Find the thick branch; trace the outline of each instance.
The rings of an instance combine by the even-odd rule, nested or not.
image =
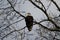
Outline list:
[[[58,9],[60,12],[60,9],[56,2],[53,0],[50,1],[54,3],[54,4]]]
[[[49,17],[47,13],[45,12],[47,11],[45,11],[37,5],[31,0],[29,0],[31,3],[43,12],[44,12],[44,14],[48,17]]]
[[[56,28],[60,29],[60,28],[53,20],[49,19],[48,20],[54,24]]]
[[[60,32],[60,30],[56,28],[56,29],[47,28],[47,27],[43,25],[38,22],[35,21],[34,23],[38,24],[45,29],[52,31],[56,31]]]
[[[31,0],[29,0],[31,3],[43,12],[45,12],[43,13],[47,16],[48,20],[54,24],[56,28],[60,28],[54,21],[50,19],[46,11],[45,11],[37,5]]]
[[[7,0],[15,12],[24,18],[26,17],[24,16],[17,11],[15,10],[13,6],[9,0]]]

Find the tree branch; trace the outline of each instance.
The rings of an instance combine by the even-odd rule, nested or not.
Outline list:
[[[14,24],[18,22],[24,20],[22,19],[20,20],[19,20],[11,24],[10,24],[4,28],[5,29]],[[2,29],[2,30],[3,30],[4,29]]]
[[[46,9],[42,2],[39,0],[34,0],[39,3],[40,3],[44,8],[46,12]]]
[[[44,12],[44,14],[48,17],[49,17],[47,13],[45,12],[47,11],[45,11],[37,5],[31,0],[29,0],[31,3],[43,12]]]
[[[13,6],[9,0],[7,0],[15,12],[24,18],[26,17],[24,16],[17,11],[15,10]]]
[[[19,31],[20,31],[26,28],[26,26],[24,27],[23,28],[18,30],[14,30],[9,33],[0,39],[2,40],[9,35],[14,32]]]
[[[55,26],[55,27],[60,29],[60,28],[54,21],[50,19],[46,11],[45,11],[37,5],[31,0],[29,0],[31,3],[43,12],[44,12],[44,13],[47,17],[49,21],[53,23]]]
[[[58,9],[60,12],[60,9],[56,2],[53,0],[50,1],[54,3],[54,4]]]
[[[34,23],[38,24],[45,29],[52,31],[56,31],[60,32],[60,30],[56,28],[56,29],[47,28],[47,27],[43,25],[38,22],[34,21]]]

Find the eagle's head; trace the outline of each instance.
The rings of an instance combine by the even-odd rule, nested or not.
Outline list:
[[[31,13],[26,13],[26,16],[31,16]]]

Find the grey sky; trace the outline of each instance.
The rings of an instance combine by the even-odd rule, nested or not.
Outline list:
[[[42,19],[46,19],[46,17],[45,14],[42,11],[37,8],[28,1],[25,1],[25,3],[24,4],[22,4],[24,0],[17,0],[17,3],[19,3],[19,1],[22,1],[21,4],[18,4],[15,6],[15,9],[18,11],[21,12],[21,14],[25,16],[26,13],[28,13],[28,12],[31,13],[34,18],[38,22],[41,21]],[[27,33],[28,31],[27,28],[25,28],[25,32],[28,34],[33,34],[32,36],[28,36],[27,34],[24,40],[26,40],[28,37],[30,40],[35,40],[36,37],[39,37],[36,31],[34,30],[39,29],[39,26],[38,25],[35,25],[33,26],[33,30],[31,32]],[[57,8],[55,7],[55,5],[53,5],[53,3],[51,3],[50,7],[49,7],[49,9],[47,10],[48,11],[48,14],[51,13],[57,16],[60,14],[60,12],[59,12],[56,10]],[[23,20],[21,22],[18,22],[17,24],[14,24],[15,29],[19,29],[22,28],[27,25],[25,24],[25,20]],[[47,9],[47,6],[49,5],[50,2],[46,0],[42,0],[43,4],[45,5],[46,8]],[[60,0],[55,0],[58,4],[60,6]],[[11,37],[9,36],[8,39],[5,39],[5,40],[8,40],[9,39],[9,40],[13,40],[13,39],[10,39]],[[23,10],[25,13],[22,13]],[[50,14],[53,17],[53,15]],[[43,24],[46,24],[46,23],[43,23]],[[22,18],[20,18],[21,20]],[[59,13],[57,14],[57,13]],[[5,5],[5,4],[4,5]],[[4,6],[5,7],[5,6]],[[12,25],[13,26],[13,25]],[[14,40],[15,40],[15,39]]]

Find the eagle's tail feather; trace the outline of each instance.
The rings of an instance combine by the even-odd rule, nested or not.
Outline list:
[[[29,27],[28,30],[31,31],[32,29],[32,27]]]

